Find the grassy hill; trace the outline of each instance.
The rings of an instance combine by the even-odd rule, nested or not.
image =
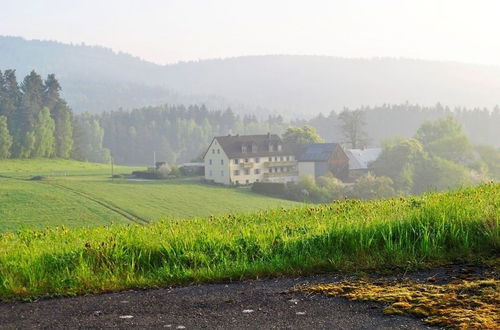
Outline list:
[[[0,231],[12,231],[21,228],[40,229],[49,226],[63,225],[71,228],[86,226],[135,223],[143,224],[166,218],[188,218],[200,216],[220,215],[235,212],[249,212],[272,207],[297,205],[297,203],[261,196],[242,189],[233,189],[204,185],[196,182],[182,181],[136,181],[121,179],[110,180],[110,165],[86,163],[66,160],[0,160]],[[130,173],[137,168],[115,166],[115,173]],[[44,181],[32,181],[28,179],[38,175],[47,176]]]
[[[452,192],[428,194],[422,196],[365,202],[350,200],[326,205],[304,206],[297,208],[261,211],[251,214],[236,214],[186,220],[168,220],[145,226],[138,225],[85,228],[70,230],[64,228],[4,234],[0,241],[0,300],[16,299],[43,296],[84,294],[131,288],[148,288],[175,284],[288,274],[292,275],[325,271],[388,269],[399,267],[406,269],[459,261],[473,263],[489,258],[498,257],[500,246],[500,184],[489,184]]]

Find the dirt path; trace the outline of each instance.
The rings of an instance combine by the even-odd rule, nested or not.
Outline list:
[[[307,278],[236,282],[223,284],[197,285],[185,287],[144,291],[129,291],[76,298],[50,299],[31,303],[8,303],[0,304],[0,329],[30,329],[34,328],[51,329],[99,328],[146,329],[168,328],[175,329],[308,329],[427,329],[421,321],[415,318],[396,316],[383,316],[381,304],[353,302],[340,298],[330,298],[319,295],[307,296],[301,293],[285,293],[295,285],[303,282],[334,281],[339,279],[332,276],[317,276]]]
[[[94,328],[151,329],[286,329],[429,329],[419,318],[403,316],[387,316],[382,313],[383,305],[378,303],[349,301],[343,298],[336,298],[290,291],[294,286],[306,283],[331,282],[353,278],[349,276],[318,275],[310,277],[269,279],[216,284],[198,285],[142,291],[128,291],[81,297],[43,300],[30,303],[0,303],[0,329],[85,329]],[[498,278],[498,274],[491,269],[465,265],[455,265],[414,273],[371,278],[398,281],[409,279],[420,282],[426,282],[431,276],[434,283],[446,283],[452,280],[472,276],[483,276]]]

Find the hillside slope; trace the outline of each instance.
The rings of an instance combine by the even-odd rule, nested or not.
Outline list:
[[[427,194],[422,196],[365,202],[349,200],[328,204],[286,209],[275,209],[248,214],[234,214],[204,218],[168,220],[144,226],[116,226],[69,230],[62,228],[38,232],[28,231],[4,235],[0,242],[0,300],[41,296],[83,294],[134,288],[146,288],[196,282],[262,277],[268,275],[295,275],[327,271],[386,270],[398,267],[406,269],[457,261],[472,263],[498,256],[500,229],[500,184],[489,184],[452,192]]]
[[[144,224],[164,218],[172,219],[219,215],[237,212],[251,212],[263,209],[299,205],[299,203],[258,195],[242,189],[232,189],[176,180],[160,181],[136,181],[120,179],[110,180],[110,165],[83,163],[75,161],[51,159],[39,160],[0,160],[0,232],[15,231],[22,228],[29,229],[39,229],[64,225],[71,228],[116,224]],[[115,173],[129,174],[137,168],[120,166],[115,166]],[[26,180],[37,175],[47,176],[47,180],[37,181]]]
[[[16,68],[21,76],[34,68],[42,74],[55,73],[61,80],[64,96],[77,112],[86,111],[96,112],[164,103],[205,103],[213,107],[231,106],[238,111],[251,111],[266,114],[273,111],[294,115],[309,115],[332,110],[340,110],[345,106],[378,105],[384,103],[401,103],[406,102],[430,105],[440,102],[448,106],[492,107],[500,102],[500,67],[457,63],[402,59],[350,59],[322,56],[292,56],[284,55],[262,56],[251,56],[181,63],[165,66],[153,64],[127,54],[116,53],[109,49],[82,45],[69,45],[48,41],[28,41],[21,38],[0,37],[0,69]]]

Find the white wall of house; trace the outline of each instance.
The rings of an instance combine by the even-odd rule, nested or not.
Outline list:
[[[315,163],[313,162],[298,162],[298,167],[299,175],[309,175],[313,177],[314,180],[315,176]]]
[[[234,158],[230,160],[230,168],[232,183],[237,184],[250,184],[255,182],[259,182],[263,181],[263,174],[266,170],[263,164],[266,160],[262,157],[247,157],[245,158]]]
[[[261,156],[257,157],[248,155],[248,157],[231,159],[230,163],[231,169],[231,179],[233,184],[250,184],[256,182],[261,182],[265,181],[274,182],[285,182],[296,181],[297,175],[291,173],[295,173],[297,172],[290,169],[290,162],[295,162],[295,159],[293,155],[278,156]],[[271,163],[275,166],[270,166]]]
[[[230,184],[229,159],[215,138],[210,145],[208,149],[204,159],[205,167],[205,179],[217,183],[228,185]]]
[[[226,185],[235,184],[243,185],[266,181],[271,182],[285,182],[296,181],[298,177],[295,158],[293,155],[277,156],[261,156],[257,157],[250,154],[247,157],[229,158],[215,138],[207,150],[204,158],[205,172],[205,179],[209,181]],[[293,163],[294,169],[291,168],[290,163]]]

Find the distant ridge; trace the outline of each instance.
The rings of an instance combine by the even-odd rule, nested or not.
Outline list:
[[[71,45],[50,41],[30,41],[17,37],[0,37],[0,70],[15,68],[22,75],[33,69],[42,74],[55,73],[61,81],[65,98],[77,112],[87,111],[97,112],[165,103],[203,103],[215,107],[232,106],[235,111],[265,114],[272,112],[308,116],[319,113],[350,107],[406,102],[432,105],[438,102],[449,106],[482,107],[491,108],[500,102],[500,67],[450,62],[384,58],[370,59],[353,59],[323,56],[268,55],[262,56],[248,56],[187,62],[163,66],[154,64],[124,53],[117,53],[107,48],[95,46]]]

